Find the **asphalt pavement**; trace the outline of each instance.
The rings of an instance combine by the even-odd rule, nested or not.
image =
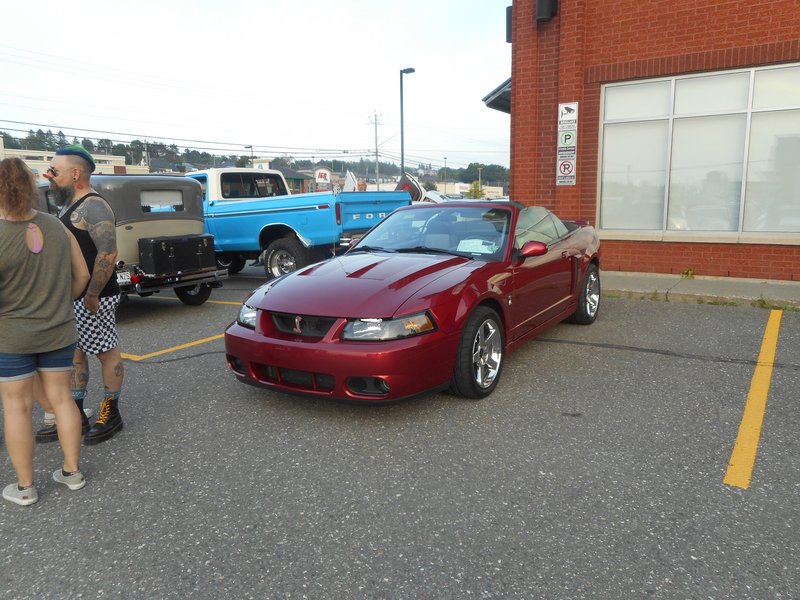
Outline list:
[[[170,294],[132,299],[117,312],[126,374],[121,407],[126,429],[104,444],[82,448],[81,464],[89,484],[73,493],[49,477],[62,459],[57,444],[37,445],[34,472],[41,500],[31,508],[0,501],[0,538],[6,543],[0,564],[0,599],[53,598],[193,599],[242,598],[437,600],[444,598],[522,599],[695,598],[729,599],[796,598],[800,585],[799,526],[800,444],[796,392],[800,387],[800,311],[783,313],[755,469],[748,489],[724,483],[742,419],[771,314],[763,305],[798,301],[798,284],[603,272],[604,298],[598,320],[591,326],[560,324],[509,355],[498,390],[480,403],[440,393],[392,406],[366,407],[286,395],[240,384],[227,370],[221,333],[249,292],[263,280],[263,271],[249,266],[199,307],[185,306]],[[97,360],[92,360],[88,407],[97,408],[102,386]],[[5,485],[14,476],[6,451],[1,449],[0,470]]]
[[[603,292],[609,295],[619,297],[640,297],[657,300],[682,301],[717,304],[746,305],[758,307],[800,308],[800,281],[792,281],[723,277],[689,276],[666,274],[627,272],[602,271],[602,280]]]

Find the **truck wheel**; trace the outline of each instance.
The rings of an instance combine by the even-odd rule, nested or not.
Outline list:
[[[216,264],[218,269],[227,269],[230,275],[238,273],[246,266],[246,261],[245,257],[239,254],[216,254]]]
[[[269,244],[265,252],[264,267],[266,276],[270,279],[294,271],[307,265],[308,263],[307,253],[303,247],[296,239],[287,237],[276,240]]]
[[[197,284],[199,285],[174,288],[174,292],[180,301],[187,305],[198,306],[206,302],[210,296],[212,288],[205,284]]]

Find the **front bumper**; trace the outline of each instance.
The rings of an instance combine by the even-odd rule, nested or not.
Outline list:
[[[301,338],[275,337],[246,328],[234,322],[225,332],[226,357],[229,367],[240,381],[273,390],[341,400],[371,403],[392,402],[446,388],[451,379],[459,335],[435,331],[428,334],[405,339],[382,342],[352,342],[339,340],[339,333],[347,321],[340,318],[325,338],[311,341]]]

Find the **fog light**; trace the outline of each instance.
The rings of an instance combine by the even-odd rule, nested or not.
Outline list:
[[[390,391],[390,387],[384,379],[376,377],[353,377],[348,380],[347,385],[348,389],[354,394],[372,396],[386,396]]]
[[[244,363],[240,359],[236,357],[231,355],[227,355],[228,363],[231,369],[236,372],[245,375],[246,373],[246,367]]]

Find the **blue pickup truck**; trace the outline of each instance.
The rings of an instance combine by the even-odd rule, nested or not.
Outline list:
[[[200,183],[203,190],[206,232],[213,235],[218,266],[234,273],[240,271],[249,259],[262,257],[267,277],[275,277],[333,255],[351,239],[358,237],[393,210],[412,201],[412,195],[408,190],[373,192],[322,192],[302,194],[291,194],[281,171],[267,169],[215,168],[186,174]]]

